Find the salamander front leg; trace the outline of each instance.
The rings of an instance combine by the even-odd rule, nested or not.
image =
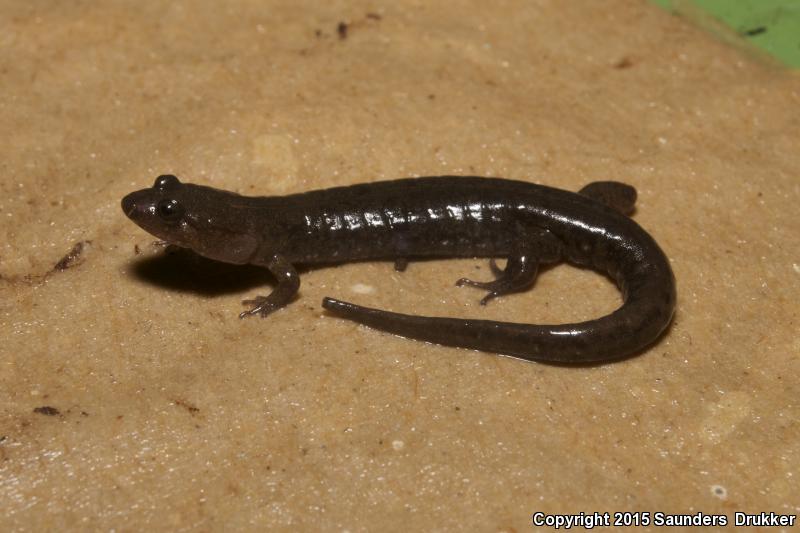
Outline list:
[[[499,278],[490,282],[479,282],[463,277],[456,282],[457,287],[466,285],[487,290],[488,294],[481,299],[480,304],[484,305],[495,297],[524,290],[534,283],[538,270],[538,260],[534,255],[520,254],[509,257],[505,269],[501,270],[492,260],[491,264],[492,270]]]
[[[277,287],[267,296],[257,296],[252,299],[242,301],[243,305],[253,306],[252,308],[239,314],[240,319],[252,315],[259,314],[264,317],[288,304],[295,297],[300,285],[299,276],[293,266],[281,256],[276,255],[260,266],[265,266],[275,277],[278,281]]]

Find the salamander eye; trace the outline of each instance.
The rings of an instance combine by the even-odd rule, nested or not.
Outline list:
[[[180,183],[177,177],[173,175],[161,175],[157,177],[153,186],[156,189],[163,190],[170,187],[180,184]]]
[[[166,199],[160,201],[157,205],[156,210],[159,217],[166,222],[173,223],[177,222],[183,217],[184,211],[183,207],[176,199]]]

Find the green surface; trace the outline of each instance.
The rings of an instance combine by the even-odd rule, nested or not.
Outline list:
[[[743,38],[772,55],[782,62],[793,67],[800,67],[800,0],[650,0],[664,8],[680,12],[701,10],[721,22]]]

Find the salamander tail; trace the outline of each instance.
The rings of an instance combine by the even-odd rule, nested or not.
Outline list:
[[[470,319],[409,315],[361,306],[327,297],[322,302],[323,308],[343,318],[400,336],[440,344],[497,353],[531,361],[581,364],[613,360],[632,355],[655,340],[667,325],[672,313],[671,308],[666,316],[653,308],[631,304],[625,305],[614,313],[596,320],[572,324],[550,325],[537,325]],[[638,317],[651,321],[655,327],[641,332]]]

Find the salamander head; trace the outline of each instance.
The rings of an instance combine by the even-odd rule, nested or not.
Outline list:
[[[231,263],[246,264],[255,253],[259,244],[248,224],[247,217],[243,216],[242,209],[246,209],[242,196],[208,187],[181,183],[174,175],[163,175],[158,177],[152,187],[131,193],[124,197],[121,203],[124,213],[135,223],[153,235],[169,243],[188,248],[205,257]]]

